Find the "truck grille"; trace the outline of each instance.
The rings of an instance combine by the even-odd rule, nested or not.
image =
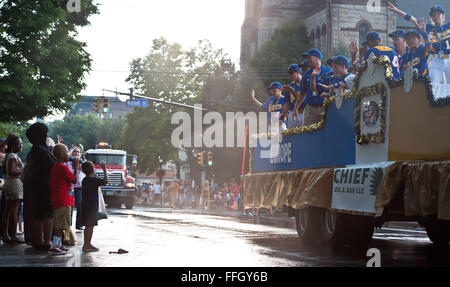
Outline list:
[[[108,177],[109,181],[108,186],[121,186],[123,185],[122,174],[120,173],[114,172],[112,173],[108,173]],[[104,176],[103,172],[97,172],[96,174],[98,177],[103,179],[104,177]]]

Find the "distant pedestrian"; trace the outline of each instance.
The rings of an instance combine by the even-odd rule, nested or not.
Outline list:
[[[176,203],[178,196],[179,189],[179,185],[176,179],[175,181],[173,181],[169,187],[169,193],[171,205],[172,208],[176,208],[177,206],[177,201]]]
[[[210,192],[211,190],[210,185],[208,180],[205,180],[205,184],[202,187],[202,207],[205,209],[209,208],[210,198]]]
[[[74,172],[72,173],[66,164],[69,160],[69,152],[65,144],[57,143],[53,149],[53,153],[57,161],[50,173],[51,200],[54,211],[54,234],[51,247],[48,251],[49,254],[58,255],[62,255],[66,254],[68,250],[62,245],[63,236],[63,232],[70,229],[70,216],[71,210],[74,205],[74,197],[71,193],[71,184],[76,183],[76,174],[78,173],[79,165],[79,161],[76,157],[72,159]]]
[[[18,137],[12,134],[7,139],[7,144],[6,155],[3,164],[4,184],[5,206],[2,215],[2,221],[1,232],[3,241],[7,243],[26,243],[23,241],[18,239],[17,234],[17,228],[20,204],[23,198],[23,185],[20,176],[23,171],[24,166],[17,154],[22,151],[22,140]]]
[[[75,228],[78,230],[83,230],[81,223],[82,207],[81,209],[82,195],[82,188],[81,184],[83,179],[84,179],[85,175],[82,171],[79,171],[79,173],[77,176],[77,181],[72,186],[74,192],[75,200],[75,207],[77,211],[75,223]],[[81,162],[81,152],[82,152],[80,147],[73,147],[71,150],[71,156],[80,160]],[[69,164],[69,168],[73,173],[73,167],[71,163]],[[72,219],[71,222],[72,224]]]
[[[30,180],[32,189],[31,194],[33,195],[31,199],[34,210],[34,225],[33,244],[36,249],[41,249],[48,250],[51,245],[51,239],[53,231],[53,208],[51,202],[50,172],[56,161],[47,144],[48,133],[49,131],[46,125],[38,122],[31,125],[26,132],[26,136],[33,145],[28,157],[28,162],[31,162],[30,171]],[[23,212],[27,213],[27,206]]]
[[[84,244],[82,248],[83,252],[95,252],[99,250],[99,249],[92,245],[91,242],[93,234],[94,226],[98,226],[99,195],[98,190],[100,186],[108,185],[108,175],[106,170],[106,166],[105,162],[101,162],[100,165],[103,170],[103,174],[105,175],[103,179],[96,177],[94,164],[90,161],[87,161],[82,164],[82,172],[86,175],[82,182],[82,225],[85,226],[84,235]]]

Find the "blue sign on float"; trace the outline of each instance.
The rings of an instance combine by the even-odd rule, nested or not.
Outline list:
[[[148,99],[135,99],[133,100],[126,100],[126,106],[129,107],[147,107],[148,105]]]

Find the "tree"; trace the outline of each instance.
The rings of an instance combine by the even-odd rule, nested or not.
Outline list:
[[[266,88],[271,82],[278,81],[282,83],[288,80],[287,68],[291,64],[303,62],[302,54],[311,47],[311,42],[304,24],[300,21],[296,19],[285,23],[280,28],[276,29],[271,37],[255,54],[251,60],[248,69],[242,72],[242,80],[241,93],[247,95],[251,89],[255,89],[258,95],[267,95]],[[252,106],[248,96],[245,103]]]
[[[205,40],[200,41],[196,47],[185,50],[177,43],[170,43],[164,38],[154,39],[152,48],[147,56],[133,60],[130,65],[131,73],[127,80],[141,93],[147,96],[175,102],[190,104],[209,104],[204,101],[205,97],[204,88],[206,83],[216,75],[234,76],[230,74],[236,72],[232,69],[224,67],[232,64],[223,51],[213,49],[211,43]],[[165,161],[177,158],[177,150],[170,141],[172,130],[176,127],[171,124],[171,117],[174,112],[181,110],[172,106],[155,103],[150,103],[147,108],[135,111],[127,116],[127,127],[124,132],[123,137],[124,145],[128,152],[137,154],[139,158],[138,168],[142,172],[153,172],[159,167],[158,156],[161,155]],[[191,150],[187,150],[189,161],[193,162]],[[191,110],[183,110],[191,113]]]
[[[99,12],[92,0],[81,0],[81,13],[70,13],[66,8],[67,0],[41,0],[37,1],[19,0],[5,0],[0,2],[0,92],[2,99],[0,103],[0,121],[7,122],[28,120],[35,117],[43,117],[56,112],[71,109],[71,104],[77,100],[79,92],[85,87],[84,74],[90,70],[91,64],[91,57],[85,50],[86,44],[77,40],[77,27],[82,27],[89,24],[88,17]]]
[[[86,149],[92,148],[101,141],[107,142],[113,146],[113,148],[120,149],[123,147],[121,142],[122,132],[125,127],[125,123],[119,119],[104,119],[102,120],[91,114],[92,115],[73,115],[65,117],[64,120],[55,121],[49,124],[50,138],[56,139],[57,134],[63,138],[64,142],[69,148],[73,145],[81,144]]]

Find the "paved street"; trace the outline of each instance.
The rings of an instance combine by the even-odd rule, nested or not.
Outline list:
[[[53,256],[38,252],[25,245],[6,246],[0,247],[0,266],[182,266],[259,266],[365,266],[367,261],[365,254],[352,254],[345,252],[337,254],[330,249],[319,246],[304,247],[297,237],[294,222],[288,218],[261,218],[235,215],[225,212],[223,216],[214,215],[207,211],[174,210],[163,208],[136,207],[132,210],[120,209],[110,209],[110,219],[100,221],[94,233],[93,244],[100,248],[100,252],[86,254],[81,252],[82,233],[76,232],[78,240],[77,246],[72,247],[68,255],[62,256]],[[414,229],[383,228],[377,231],[369,247],[380,249],[382,266],[450,266],[445,260],[450,257],[448,249],[436,249],[422,230]],[[127,250],[128,254],[109,254],[110,251],[116,251],[120,248]]]

